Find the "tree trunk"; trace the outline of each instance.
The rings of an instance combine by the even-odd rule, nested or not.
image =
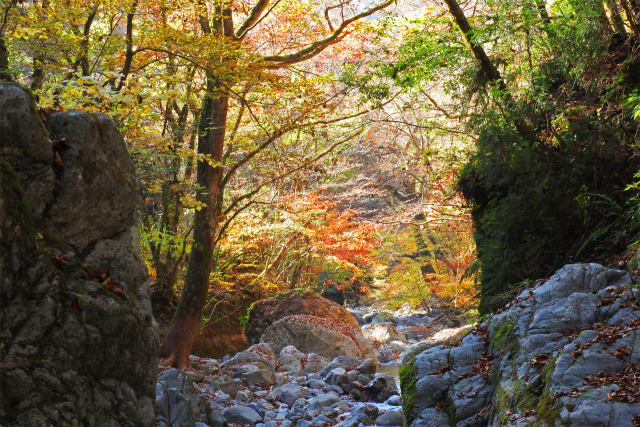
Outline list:
[[[640,36],[640,25],[638,21],[638,17],[632,9],[632,4],[627,0],[621,0],[621,5],[627,16],[627,18],[635,36],[638,37]]]
[[[523,138],[528,139],[535,137],[535,133],[532,131],[530,126],[517,116],[517,105],[498,70],[489,58],[481,44],[474,40],[473,30],[457,1],[458,0],[444,0],[447,5],[450,12],[461,31],[466,44],[473,54],[479,64],[481,75],[486,82],[496,84],[500,90],[505,109],[510,114],[515,114],[512,118],[514,126],[518,132]]]
[[[206,207],[196,211],[194,219],[193,244],[189,260],[183,293],[169,330],[160,348],[159,355],[168,364],[183,370],[189,366],[188,358],[197,332],[200,325],[202,310],[206,302],[212,263],[213,240],[219,223],[220,207],[222,196],[221,180],[223,172],[221,166],[211,167],[207,161],[200,161],[197,166],[197,183],[200,187],[196,199]],[[208,92],[204,99],[200,117],[198,145],[198,153],[218,162],[222,159],[224,144],[228,105],[228,97],[220,86],[214,84],[214,76],[208,76],[207,88]]]
[[[545,0],[535,0],[535,4],[538,11],[539,16],[542,21],[545,32],[550,41],[555,38],[555,33],[552,24],[551,19],[546,8],[546,4]]]
[[[604,0],[604,1],[611,16],[610,20],[612,25],[615,32],[621,36],[626,37],[627,33],[617,5],[615,0]]]
[[[8,69],[8,59],[9,53],[3,38],[0,35],[0,75],[5,73]],[[0,76],[0,80],[2,79]]]

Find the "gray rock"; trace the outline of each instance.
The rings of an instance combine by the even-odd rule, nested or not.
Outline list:
[[[51,113],[46,124],[53,139],[65,139],[66,148],[59,153],[64,165],[60,178],[60,189],[47,212],[55,227],[73,247],[83,250],[96,241],[114,236],[123,230],[123,223],[132,227],[134,223],[137,195],[134,166],[127,152],[125,143],[112,121],[106,115],[77,112]],[[80,217],[77,212],[83,213]]]
[[[350,370],[355,368],[359,366],[361,362],[360,360],[349,356],[341,355],[336,357],[320,371],[321,378],[325,376],[332,370],[336,368],[342,368],[346,370]]]
[[[375,424],[379,426],[402,426],[404,422],[404,418],[403,414],[401,410],[389,410],[378,416],[375,420]]]
[[[320,389],[326,385],[327,384],[323,381],[324,380],[311,378],[306,382],[307,387],[314,389]]]
[[[54,172],[51,166],[53,161],[53,153],[47,130],[38,115],[35,103],[28,93],[17,85],[5,82],[0,82],[0,150],[4,160],[10,164],[17,174],[25,193],[26,199],[36,217],[41,216],[46,206],[52,199],[55,179]]]
[[[290,383],[289,384],[285,384],[279,387],[278,390],[279,391],[277,399],[278,400],[287,404],[290,405],[299,399],[307,396],[307,390],[299,385]]]
[[[303,366],[303,361],[306,356],[292,345],[288,345],[281,350],[279,356],[279,361],[281,365],[281,369],[285,370],[291,375],[301,375]]]
[[[307,355],[307,359],[303,367],[302,374],[316,373],[322,371],[329,363],[327,359],[315,353],[311,352]]]
[[[378,408],[374,405],[369,404],[365,404],[353,410],[345,420],[335,425],[337,426],[344,427],[356,427],[360,424],[369,425],[373,425],[378,415]]]
[[[208,419],[210,427],[223,427],[226,425],[226,421],[224,417],[223,412],[220,410],[211,410],[209,413]]]
[[[227,422],[232,423],[248,424],[252,425],[262,420],[262,417],[254,410],[248,407],[244,406],[233,406],[228,408],[223,411],[223,416]]]
[[[452,421],[457,426],[518,426],[538,423],[556,425],[616,427],[629,424],[640,411],[640,406],[607,400],[607,395],[618,387],[612,384],[594,388],[585,380],[587,376],[615,374],[638,360],[639,331],[633,330],[620,334],[615,327],[628,324],[640,311],[633,303],[636,290],[628,273],[604,268],[596,264],[576,264],[563,267],[546,282],[523,292],[499,314],[495,314],[478,328],[487,328],[488,342],[478,333],[467,334],[455,347],[437,346],[425,348],[407,363],[413,363],[413,382],[403,385],[414,397],[414,412],[407,415],[412,425],[445,425]],[[568,331],[587,328],[578,334],[569,334]],[[549,406],[548,396],[554,396],[553,405]],[[446,415],[442,408],[442,402],[446,402]],[[613,328],[604,331],[605,325]]]
[[[328,407],[341,400],[338,394],[334,392],[327,392],[329,393],[322,394],[315,397],[310,400],[309,409],[320,409]]]
[[[301,351],[308,353],[313,352],[328,358],[332,358],[341,355],[347,355],[361,360],[369,357],[377,361],[375,351],[370,342],[364,338],[360,332],[354,329],[345,334],[341,330],[341,325],[333,324],[325,319],[309,316],[293,316],[285,317],[273,323],[265,330],[260,339],[261,342],[269,343],[276,352],[289,345],[293,345]]]
[[[340,386],[348,382],[346,372],[344,368],[338,368],[333,369],[328,373],[323,378],[326,384],[332,385],[336,385]]]
[[[400,406],[402,403],[402,399],[400,395],[394,395],[390,397],[384,402],[384,403],[391,406]]]
[[[375,362],[371,359],[367,358],[359,365],[354,369],[360,374],[367,375],[372,375],[376,373],[377,366]]]
[[[263,365],[264,368],[275,370],[277,360],[274,351],[269,344],[262,342],[264,343],[255,344],[251,346],[246,350],[238,353],[221,364],[222,367],[236,365],[240,365],[248,363],[254,363]]]
[[[361,329],[364,337],[373,341],[383,343],[390,342],[394,340],[401,340],[405,338],[401,332],[397,330],[392,322],[375,322],[363,326]]]
[[[438,409],[429,407],[425,409],[420,413],[418,417],[411,425],[413,427],[427,427],[444,426],[449,425],[449,419],[446,413]]]
[[[196,422],[208,422],[208,410],[207,405],[193,381],[187,374],[177,369],[171,369],[164,372],[159,376],[156,391],[156,417],[159,422],[163,421],[170,425],[191,425]]]
[[[152,425],[156,422],[153,408],[156,386],[158,336],[151,312],[145,267],[138,256],[138,237],[132,228],[137,223],[134,169],[125,146],[113,123],[105,116],[71,112],[51,114],[47,123],[52,134],[60,123],[69,121],[70,127],[61,135],[68,147],[55,144],[61,159],[54,170],[52,145],[30,95],[17,85],[0,82],[0,298],[0,425]],[[81,165],[92,165],[85,175],[75,176],[83,170]],[[171,396],[161,393],[167,404]]]
[[[239,391],[244,389],[244,385],[240,379],[236,378],[224,381],[220,384],[220,389],[225,393],[230,396],[235,396]]]

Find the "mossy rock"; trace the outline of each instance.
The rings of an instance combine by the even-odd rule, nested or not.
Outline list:
[[[407,363],[402,365],[399,371],[400,382],[402,397],[402,404],[405,421],[405,426],[409,426],[413,421],[415,419],[414,408],[416,393],[415,363],[416,357],[414,357]]]

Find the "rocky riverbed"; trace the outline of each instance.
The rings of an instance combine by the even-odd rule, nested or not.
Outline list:
[[[156,414],[159,426],[215,426],[232,425],[281,426],[354,426],[363,425],[402,426],[404,421],[397,375],[401,360],[436,343],[448,343],[459,339],[471,326],[460,327],[461,320],[445,311],[431,310],[414,311],[404,307],[395,311],[385,311],[379,306],[351,307],[351,312],[360,325],[363,333],[375,349],[379,364],[371,358],[361,359],[343,355],[330,359],[313,352],[305,353],[290,345],[283,348],[277,354],[269,343],[262,342],[234,355],[218,359],[191,357],[193,371],[184,372],[174,369],[166,370],[159,375],[156,392],[157,400]]]
[[[376,372],[376,364],[370,358],[362,361],[346,356],[339,356],[330,361],[314,353],[304,354],[291,345],[283,348],[277,357],[268,343],[259,343],[225,360],[190,358],[195,371],[184,372],[174,369],[164,371],[159,377],[157,387],[157,417],[159,426],[222,426],[228,424],[267,426],[295,426],[299,427],[327,425],[352,426],[363,425],[402,425],[403,419],[401,400],[395,378],[386,374]]]

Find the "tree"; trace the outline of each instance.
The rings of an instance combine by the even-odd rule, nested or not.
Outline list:
[[[198,153],[209,161],[200,161],[197,166],[197,184],[204,190],[198,193],[197,199],[204,207],[196,212],[194,219],[193,244],[189,261],[183,294],[166,337],[161,345],[160,356],[169,364],[181,368],[188,367],[188,358],[200,321],[209,285],[212,266],[213,247],[223,216],[222,206],[225,186],[240,166],[248,162],[258,153],[266,148],[290,128],[282,127],[275,133],[265,135],[264,140],[256,149],[248,153],[225,174],[222,165],[227,125],[227,116],[233,79],[220,79],[213,71],[207,71],[205,96],[203,100],[199,121]],[[347,30],[351,24],[390,5],[393,0],[388,0],[358,13],[349,10],[350,3],[329,6],[325,8],[326,35],[292,51],[260,56],[261,66],[267,69],[282,69],[314,57],[346,36]],[[215,4],[211,16],[203,3],[199,4],[199,21],[202,34],[215,35],[228,42],[242,44],[251,30],[259,27],[260,23],[269,17],[278,3],[270,4],[269,0],[259,0],[248,13],[244,22],[234,31],[232,5],[228,3]],[[214,64],[230,62],[234,60],[224,55],[208,59]],[[333,24],[331,16],[332,10],[338,10],[340,15],[339,23]]]

